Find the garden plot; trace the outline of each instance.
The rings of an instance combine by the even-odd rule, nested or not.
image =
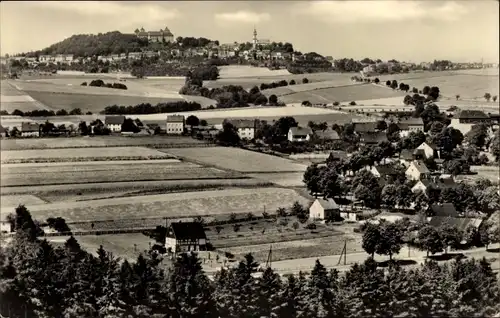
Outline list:
[[[307,204],[308,200],[302,197],[292,190],[277,188],[265,188],[263,189],[231,189],[215,191],[190,192],[156,195],[151,195],[121,198],[76,202],[53,203],[42,205],[26,205],[35,219],[44,220],[50,217],[64,217],[68,222],[120,219],[172,217],[189,217],[199,215],[218,215],[251,212],[257,215],[265,210],[272,214],[278,207],[289,206],[291,202],[298,201],[302,204]],[[2,216],[13,212],[13,208],[1,208]]]
[[[44,201],[37,197],[33,195],[30,195],[27,194],[23,195],[2,195],[0,199],[1,206],[4,207],[13,207],[17,206],[21,204],[26,205],[30,205],[45,204],[45,201]]]
[[[64,148],[108,147],[129,146],[153,145],[155,147],[160,147],[161,145],[184,144],[200,144],[204,142],[188,137],[164,136],[132,137],[119,136],[96,136],[92,137],[52,138],[9,139],[2,140],[1,146],[1,150],[16,150],[39,149]],[[7,121],[5,125],[2,119],[2,124],[4,127],[15,120]],[[73,148],[67,151],[73,151]]]
[[[43,161],[49,160],[54,162],[75,161],[91,160],[92,161],[120,159],[128,159],[133,160],[155,158],[162,158],[166,159],[170,157],[163,152],[152,149],[141,147],[115,147],[113,148],[74,148],[69,150],[65,149],[52,149],[30,150],[22,150],[2,151],[0,156],[2,163],[17,163]]]
[[[23,165],[11,168],[7,165],[2,165],[2,187],[30,185],[45,185],[93,183],[108,182],[141,181],[164,180],[209,179],[222,179],[239,177],[238,173],[233,173],[211,168],[207,168],[187,163],[167,163],[155,164],[150,161],[139,164],[117,164],[63,165],[33,166],[23,167]]]
[[[164,151],[173,155],[183,157],[189,160],[207,165],[219,167],[223,169],[228,169],[241,172],[302,172],[306,170],[307,166],[294,163],[293,161],[270,155],[237,148],[223,147],[212,147],[208,148],[189,148],[165,149]]]

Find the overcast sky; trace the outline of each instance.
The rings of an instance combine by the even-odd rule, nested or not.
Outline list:
[[[499,57],[499,1],[379,1],[366,1],[248,1],[156,2],[152,1],[134,2],[108,2],[104,1],[72,2],[67,1],[53,2],[44,1],[36,2],[0,2],[0,34],[2,55],[41,49],[75,34],[107,32],[117,30],[123,33],[132,31],[143,26],[146,30],[158,30],[167,26],[175,36],[205,37],[225,43],[236,41],[251,41],[254,23],[257,27],[258,37],[278,42],[291,42],[297,50],[304,52],[314,51],[324,55],[331,55],[335,57],[395,59],[416,62],[438,59],[449,59],[455,61],[479,61],[482,57],[486,61],[497,62]]]

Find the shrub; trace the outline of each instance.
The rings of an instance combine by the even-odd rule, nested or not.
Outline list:
[[[308,78],[303,78],[302,81],[303,85],[304,84],[310,83],[309,82]]]
[[[315,223],[310,223],[306,225],[306,228],[312,230],[316,229],[317,227]]]
[[[88,86],[100,87],[105,86],[105,85],[104,81],[103,81],[99,79],[95,80],[92,80]]]
[[[337,101],[335,101],[334,103],[333,101],[333,106],[338,106],[341,104]]]
[[[349,105],[354,106],[356,105],[356,102],[355,101],[351,101],[349,104]]]
[[[386,86],[391,86],[391,81],[389,80],[386,81]]]
[[[87,82],[83,82],[82,84],[81,82],[81,86],[87,86]]]
[[[291,79],[293,80],[290,80],[289,85],[295,85],[296,84],[295,80]]]

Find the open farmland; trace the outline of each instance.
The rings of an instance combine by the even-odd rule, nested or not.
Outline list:
[[[308,200],[302,197],[293,190],[278,188],[264,188],[262,189],[230,189],[214,191],[189,192],[155,195],[140,196],[121,198],[75,202],[66,202],[37,205],[26,205],[35,219],[44,220],[50,217],[64,217],[68,222],[121,219],[175,217],[190,217],[198,215],[221,215],[233,213],[242,213],[251,212],[257,215],[265,210],[272,214],[278,207],[289,206],[291,202],[298,201],[303,204],[307,204]],[[14,207],[1,209],[2,216],[13,212]]]
[[[24,92],[20,91],[10,84],[8,80],[2,80],[0,84],[0,108],[10,113],[17,109],[24,111],[29,111],[41,109],[48,109],[46,106],[35,100],[30,96]]]
[[[2,195],[0,201],[2,207],[10,207],[17,206],[20,204],[28,204],[30,205],[43,204],[46,202],[33,195],[29,195],[25,194],[27,195]]]
[[[141,146],[146,144],[155,148],[159,148],[163,145],[190,144],[203,144],[204,142],[188,137],[164,136],[159,136],[135,137],[133,138],[125,136],[95,136],[93,137],[55,138],[41,138],[19,139],[10,139],[2,140],[1,146],[1,150],[18,150],[41,149],[70,148],[102,147],[135,146]]]
[[[341,74],[345,76],[343,76],[338,78],[334,80],[323,81],[304,84],[291,85],[264,90],[262,92],[268,97],[272,94],[279,96],[290,95],[288,94],[303,92],[325,89],[330,88],[350,86],[357,85],[367,85],[363,83],[359,83],[349,80],[351,79],[344,75],[349,75],[347,74]]]
[[[270,155],[237,148],[223,147],[215,148],[186,148],[182,149],[178,148],[166,149],[164,151],[171,154],[185,158],[190,161],[240,172],[303,172],[308,166],[297,164],[290,160]]]
[[[267,68],[263,67],[258,67],[235,65],[229,66],[223,66],[219,67],[219,76],[222,80],[222,78],[232,78],[249,77],[272,76],[282,76],[292,74],[285,70],[271,70]]]
[[[139,163],[135,162],[131,164],[124,162],[114,162],[107,164],[102,164],[98,162],[91,164],[82,163],[77,165],[72,164],[68,165],[55,164],[37,165],[17,165],[14,167],[8,167],[11,165],[2,165],[2,187],[30,185],[47,185],[112,182],[133,181],[168,180],[199,179],[209,179],[242,177],[236,173],[227,172],[213,168],[208,168],[189,163],[174,162],[170,163],[154,163],[154,161],[144,161]]]
[[[262,173],[248,174],[250,177],[264,181],[271,182],[281,186],[288,187],[302,187],[306,185],[303,182],[303,172],[296,173]]]
[[[55,162],[76,161],[84,161],[85,159],[93,161],[118,159],[132,159],[136,160],[140,159],[157,158],[167,159],[169,156],[162,152],[152,149],[141,147],[114,147],[112,148],[74,148],[70,150],[60,149],[23,150],[2,151],[0,156],[2,163],[13,163],[53,161]]]

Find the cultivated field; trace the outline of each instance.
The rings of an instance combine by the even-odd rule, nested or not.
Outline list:
[[[98,220],[146,218],[173,217],[189,217],[199,215],[226,215],[230,213],[242,213],[251,212],[256,215],[261,214],[264,210],[270,213],[274,213],[278,207],[288,207],[293,201],[298,201],[305,205],[309,201],[292,190],[279,188],[265,188],[261,189],[229,189],[217,191],[190,192],[120,198],[77,202],[65,202],[40,205],[26,205],[35,219],[44,220],[50,217],[64,217],[68,222]],[[14,208],[1,208],[2,217],[13,212]]]
[[[257,179],[274,183],[281,186],[290,187],[301,187],[305,186],[303,182],[303,172],[297,173],[263,173],[247,174],[251,177]]]
[[[189,163],[173,162],[154,163],[154,161],[145,161],[128,164],[122,161],[115,161],[108,164],[102,164],[99,161],[94,164],[88,164],[81,162],[77,165],[72,164],[68,165],[55,164],[37,165],[16,165],[12,168],[11,165],[2,165],[2,187],[30,185],[47,185],[88,183],[113,182],[134,181],[169,180],[234,178],[241,177],[239,174],[220,170],[213,168],[208,168]]]
[[[2,195],[0,201],[2,207],[14,207],[20,205],[18,204],[32,205],[43,204],[46,202],[33,195]]]
[[[165,149],[164,151],[170,154],[184,158],[190,161],[240,172],[303,172],[308,166],[294,163],[293,161],[274,156],[242,149],[226,147],[190,148]]]
[[[219,76],[221,79],[226,78],[254,77],[269,76],[281,76],[292,75],[286,70],[271,70],[267,68],[262,67],[242,66],[220,66],[219,69]]]
[[[24,92],[20,91],[10,84],[9,80],[2,80],[0,83],[0,108],[10,113],[17,109],[24,111],[28,111],[40,109],[48,109],[46,106],[40,103],[35,100],[30,96]]]
[[[156,147],[160,147],[163,145],[188,144],[203,144],[203,142],[189,137],[161,136],[156,136],[138,137],[134,138],[123,136],[96,136],[92,137],[56,138],[41,138],[19,139],[10,139],[2,140],[1,145],[1,150],[17,150],[40,149],[69,148],[103,147],[134,146],[150,145]]]
[[[143,147],[115,147],[111,148],[72,148],[71,150],[59,149],[20,150],[2,151],[0,156],[2,163],[17,163],[43,161],[63,162],[66,161],[81,161],[88,160],[95,161],[116,159],[117,160],[124,159],[135,160],[153,158],[161,158],[166,159],[170,157],[163,152],[152,149]]]

